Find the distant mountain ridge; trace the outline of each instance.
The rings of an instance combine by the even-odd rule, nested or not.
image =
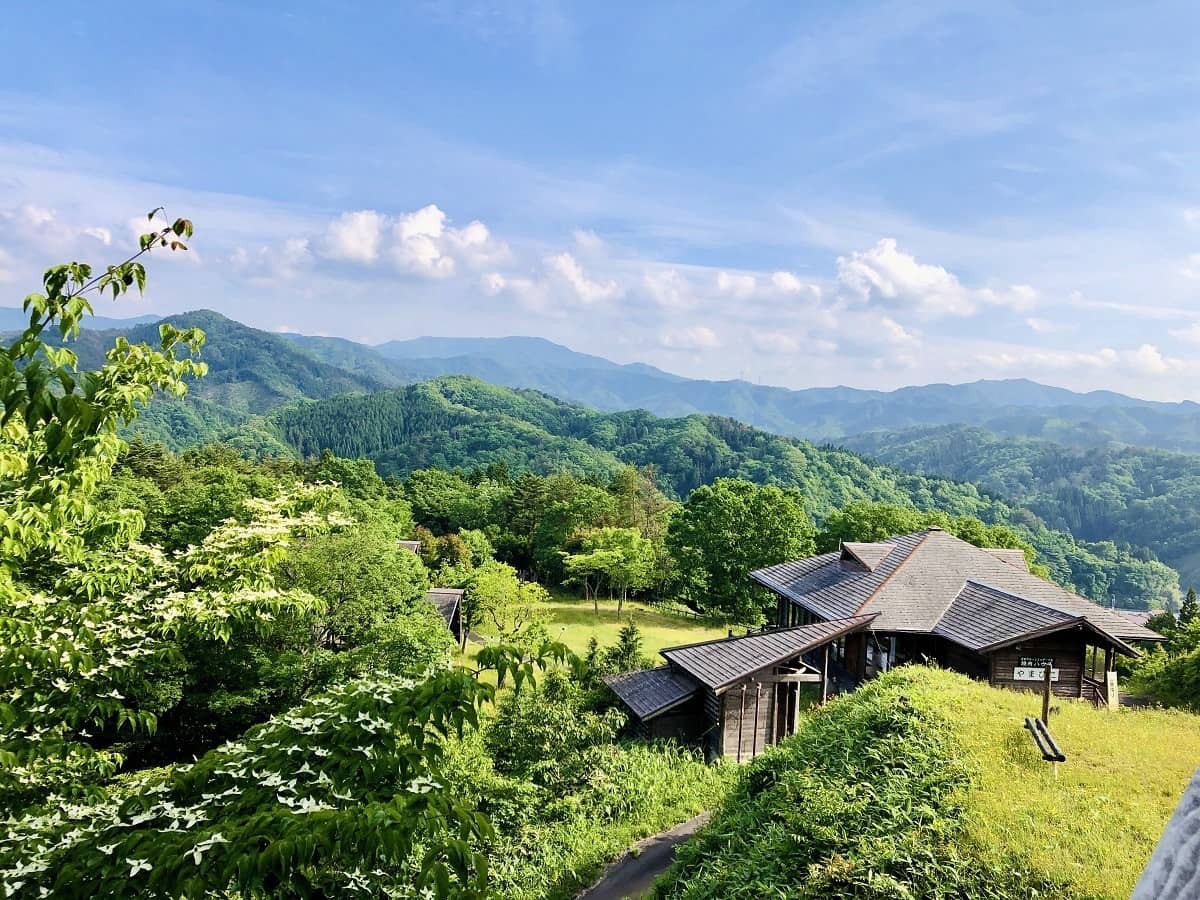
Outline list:
[[[511,388],[533,389],[605,412],[638,409],[669,417],[700,413],[726,416],[778,434],[831,443],[866,433],[958,424],[984,428],[1000,437],[1033,438],[1081,449],[1114,443],[1200,453],[1200,403],[1147,401],[1108,391],[1080,393],[1023,379],[997,380],[904,387],[890,392],[830,386],[797,390],[733,381],[688,379],[644,364],[620,364],[535,337],[475,338],[423,337],[371,346],[340,338],[264,332],[205,309],[170,317],[174,322],[198,324],[214,332],[208,384],[197,389],[200,399],[220,393],[228,411],[262,413],[292,399],[391,388],[445,375],[464,374]],[[139,320],[122,320],[121,330],[153,339],[155,330]],[[233,344],[263,353],[256,361],[242,360],[221,348]],[[209,386],[217,382],[226,386],[222,393]],[[90,328],[84,334],[105,334]]]

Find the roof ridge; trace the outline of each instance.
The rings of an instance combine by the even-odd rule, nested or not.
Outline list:
[[[854,615],[860,615],[867,606],[892,579],[901,568],[910,560],[912,556],[925,542],[934,529],[929,529],[914,534],[921,534],[920,540],[898,561],[893,569],[883,580],[863,601],[854,611]],[[914,535],[906,535],[903,537],[910,537]]]

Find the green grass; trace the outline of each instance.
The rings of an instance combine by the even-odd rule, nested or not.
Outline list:
[[[1086,895],[1123,898],[1130,894],[1200,759],[1200,715],[1156,709],[1097,710],[1082,702],[1060,701],[1049,727],[1067,757],[1055,776],[1052,765],[1043,761],[1023,725],[1024,717],[1041,711],[1038,697],[993,689],[944,673],[937,673],[943,708],[973,765],[972,786],[967,796],[966,835],[986,854],[995,857],[998,850],[1017,854],[1043,873],[1065,881]]]
[[[667,647],[725,637],[727,629],[705,620],[672,612],[663,612],[642,602],[626,602],[621,617],[616,617],[617,602],[602,599],[599,603],[599,615],[595,612],[592,602],[558,596],[544,606],[551,638],[564,642],[575,653],[585,652],[589,641],[594,635],[602,647],[614,644],[622,627],[633,617],[642,634],[644,653],[657,659],[660,650]]]
[[[560,641],[578,655],[586,652],[590,639],[594,636],[602,647],[614,644],[622,627],[633,617],[642,633],[644,653],[660,663],[659,651],[663,648],[725,637],[727,628],[703,619],[659,608],[637,601],[627,601],[618,619],[616,601],[600,600],[598,615],[592,602],[558,594],[539,608],[545,618],[551,639]],[[469,643],[466,655],[456,655],[455,663],[470,665],[480,645]]]
[[[659,896],[675,898],[787,896],[791,898],[912,896],[1018,898],[1128,898],[1200,758],[1200,716],[1164,710],[1097,710],[1079,701],[1060,701],[1050,727],[1068,758],[1057,770],[1042,760],[1022,722],[1041,708],[1037,696],[994,689],[951,672],[907,665],[807,716],[796,735],[751,764],[711,825],[677,854],[678,863],[659,888]]]

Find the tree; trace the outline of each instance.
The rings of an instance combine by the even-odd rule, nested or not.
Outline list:
[[[616,592],[618,600],[617,616],[621,615],[629,590],[644,588],[650,583],[655,563],[654,546],[634,528],[605,527],[587,533],[582,539],[583,551],[575,565],[592,569],[606,580],[611,590]],[[565,564],[570,570],[572,557],[568,556]]]
[[[244,518],[225,522],[175,555],[138,542],[142,516],[92,502],[125,447],[117,434],[159,390],[182,395],[186,377],[204,373],[196,360],[204,334],[161,324],[159,349],[118,338],[99,370],[81,371],[75,354],[42,338],[52,326],[65,341],[74,338],[97,290],[119,294],[146,281],[140,257],[155,247],[184,250],[192,223],[181,219],[142,236],[139,252],[96,275],[82,262],[55,266],[44,273],[44,291],[24,299],[31,325],[0,353],[0,744],[0,883],[9,898],[77,893],[82,885],[95,894],[377,896],[402,889],[448,896],[483,896],[487,890],[486,861],[474,848],[491,827],[475,809],[440,790],[439,770],[448,734],[473,724],[494,690],[465,670],[444,669],[423,680],[377,677],[348,682],[188,763],[109,784],[122,764],[121,739],[153,730],[156,715],[138,701],[184,635],[228,641],[237,626],[273,623],[278,616],[323,611],[323,604],[305,592],[280,589],[274,575],[292,540],[348,523],[326,511],[332,487],[297,484],[274,497],[246,499]],[[544,644],[532,651],[485,647],[484,663],[521,682],[549,657],[564,658],[565,648]]]
[[[1178,619],[1180,625],[1185,626],[1189,625],[1200,616],[1200,604],[1197,600],[1197,595],[1194,588],[1189,588],[1185,598],[1180,608]]]
[[[748,578],[752,570],[813,554],[815,529],[803,509],[799,491],[771,486],[761,487],[740,479],[721,479],[694,490],[670,524],[667,541],[677,565],[676,593],[694,609],[721,614],[733,621],[750,623],[762,621],[769,596]]]

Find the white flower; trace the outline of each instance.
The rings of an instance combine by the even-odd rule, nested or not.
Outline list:
[[[129,877],[133,877],[143,871],[149,871],[153,868],[147,859],[126,858],[125,862],[131,866],[130,870]]]

